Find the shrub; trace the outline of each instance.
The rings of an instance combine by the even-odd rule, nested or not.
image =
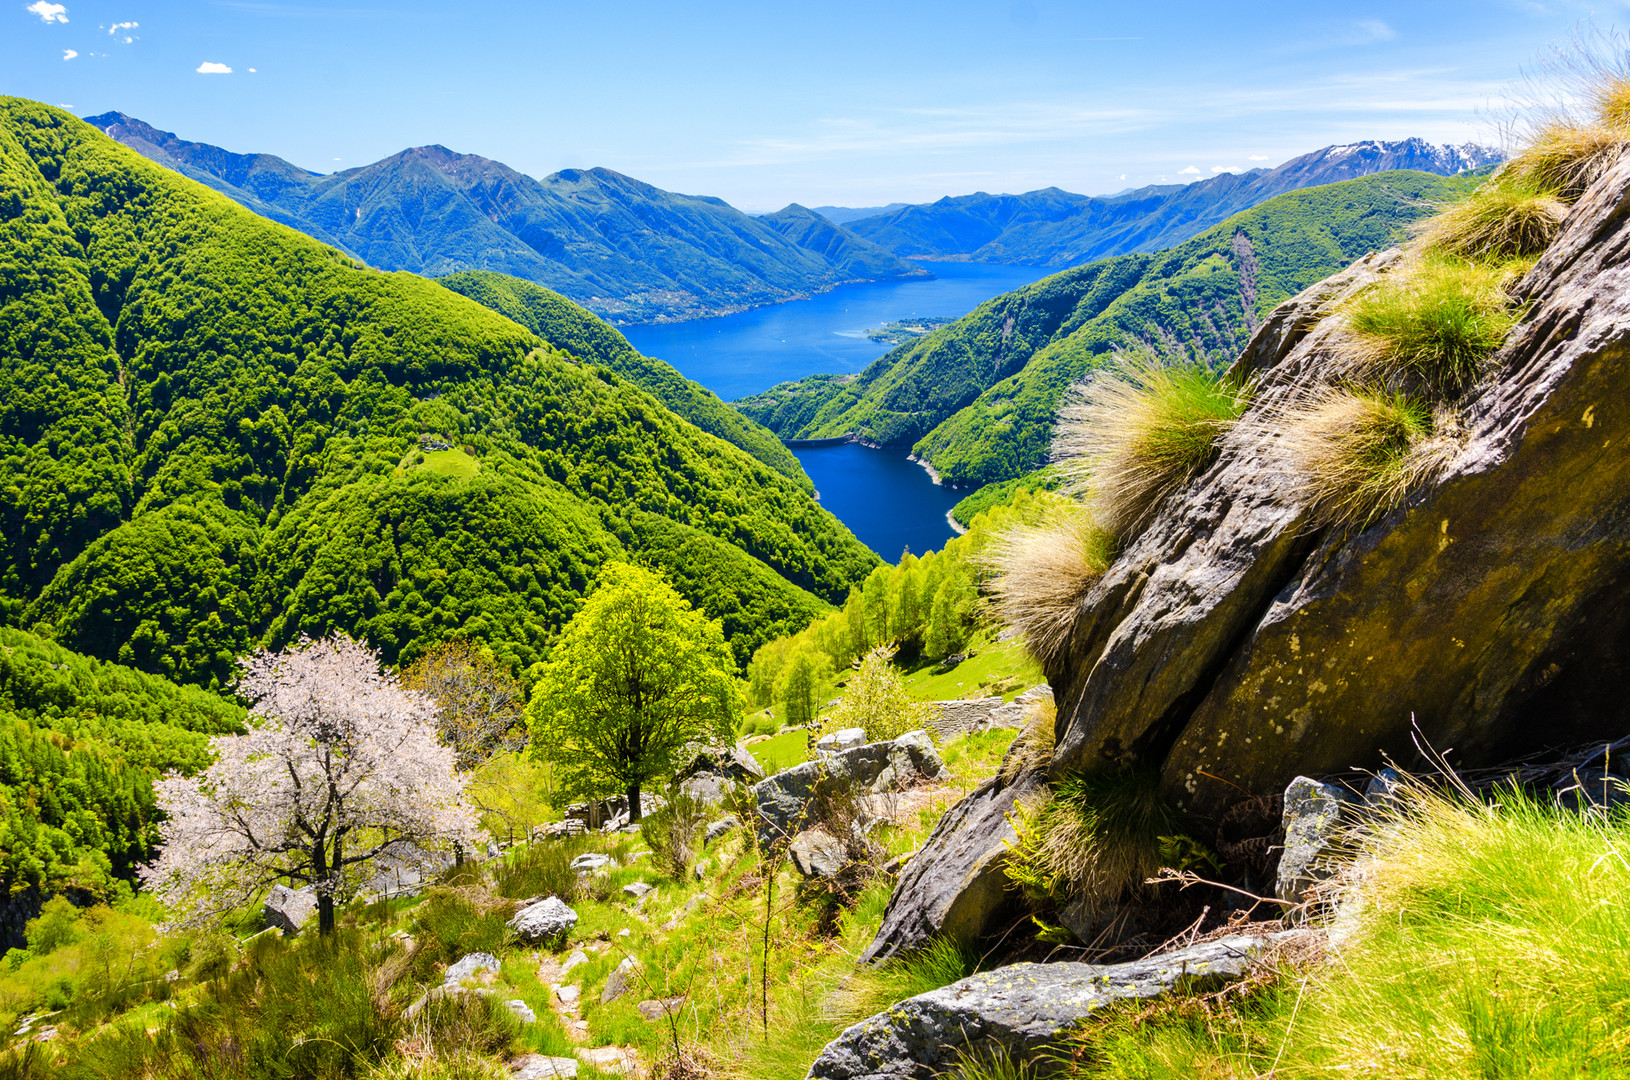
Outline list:
[[[569,904],[576,898],[578,891],[578,873],[570,867],[571,861],[585,850],[587,845],[584,837],[565,837],[548,839],[528,845],[511,859],[497,865],[492,873],[494,888],[498,895],[510,899],[522,899],[546,895],[554,896]]]
[[[1075,388],[1054,433],[1054,457],[1068,489],[1085,496],[1098,523],[1119,537],[1127,537],[1143,526],[1163,498],[1187,483],[1213,460],[1217,438],[1242,413],[1249,399],[1247,389],[1236,381],[1199,363],[1165,361],[1146,347],[1119,354],[1114,363]]]
[[[1070,774],[1059,780],[1046,800],[1019,813],[1014,825],[1018,837],[1010,843],[1005,873],[1037,909],[1075,907],[1090,919],[1119,902],[1126,895],[1143,891],[1145,881],[1161,870],[1163,838],[1174,831],[1175,816],[1156,791],[1156,778],[1139,771],[1124,771],[1108,775]]]
[[[1531,182],[1523,183],[1503,176],[1480,186],[1471,195],[1426,221],[1418,228],[1420,246],[1426,251],[1472,260],[1497,260],[1540,254],[1554,239],[1567,213],[1567,206],[1553,194]]]
[[[855,727],[864,728],[868,741],[892,740],[910,731],[923,729],[933,733],[932,724],[938,714],[934,706],[913,697],[891,662],[896,650],[893,645],[878,645],[856,662],[837,705],[827,715],[822,725],[833,730]]]
[[[1347,324],[1357,343],[1360,366],[1383,381],[1412,376],[1438,394],[1453,396],[1464,390],[1482,375],[1487,359],[1503,342],[1516,320],[1505,292],[1504,268],[1429,256],[1384,278],[1381,282],[1360,294],[1346,310]]]
[[[1066,650],[1080,611],[1081,601],[1107,568],[1113,553],[1113,538],[1078,507],[1058,510],[1047,524],[1016,526],[999,535],[986,552],[984,562],[997,576],[988,584],[998,619],[1023,635],[1027,648],[1044,667]]]
[[[1416,452],[1432,432],[1432,415],[1426,406],[1399,393],[1333,386],[1277,415],[1283,447],[1298,470],[1297,493],[1311,506],[1315,523],[1363,528],[1376,517],[1399,504],[1422,475],[1425,459]]]
[[[676,879],[683,879],[701,847],[703,833],[710,817],[711,808],[706,802],[691,795],[679,784],[671,784],[665,795],[666,802],[659,810],[645,816],[640,823],[640,834],[660,866]]]

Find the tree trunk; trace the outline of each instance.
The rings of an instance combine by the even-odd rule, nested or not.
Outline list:
[[[318,926],[319,934],[323,936],[331,935],[335,931],[336,927],[334,900],[332,894],[326,891],[319,891],[317,896],[318,904]]]
[[[627,796],[631,823],[640,821],[642,817],[640,801],[641,785],[636,781],[627,788]]]
[[[324,843],[320,841],[313,844],[311,853],[312,865],[312,881],[317,897],[319,934],[326,937],[335,931],[335,918],[333,897],[329,877],[329,863]]]

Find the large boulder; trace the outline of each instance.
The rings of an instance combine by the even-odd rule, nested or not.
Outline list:
[[[523,908],[509,920],[509,925],[523,941],[530,943],[553,943],[563,938],[578,921],[578,914],[557,897],[551,896]]]
[[[1345,320],[1331,312],[1401,264],[1399,250],[1368,256],[1282,305],[1258,329],[1231,370],[1256,384],[1250,411],[1219,438],[1216,461],[1195,480],[1167,497],[1078,604],[1069,643],[1045,669],[1058,703],[1051,776],[1135,765],[1158,771],[1161,792],[1188,817],[1189,831],[1206,836],[1240,802],[1282,791],[1296,775],[1328,775],[1451,748],[1454,765],[1488,766],[1550,746],[1610,737],[1630,727],[1630,697],[1617,690],[1630,674],[1630,256],[1630,159],[1627,155],[1571,209],[1557,240],[1512,288],[1523,316],[1480,380],[1457,404],[1464,437],[1443,436],[1443,455],[1404,502],[1360,531],[1320,525],[1305,498],[1273,416],[1324,386],[1360,376]],[[998,827],[986,813],[955,816],[969,837],[942,836],[941,846],[987,850]],[[941,888],[906,873],[898,889]],[[929,899],[897,896],[890,906],[918,909]]]
[[[981,973],[899,1003],[851,1027],[826,1046],[808,1072],[808,1080],[928,1080],[941,1075],[963,1052],[993,1050],[1024,1058],[1058,1044],[1091,1012],[1118,1001],[1155,997],[1181,982],[1203,990],[1249,973],[1270,946],[1311,931],[1290,931],[1269,935],[1242,934],[1129,963],[1104,966],[1071,962],[1018,964]]]
[[[925,732],[910,732],[896,740],[875,742],[831,753],[776,774],[755,785],[752,790],[757,801],[759,838],[763,845],[785,843],[803,829],[810,801],[819,782],[854,784],[858,790],[875,791],[885,770],[893,770],[886,779],[886,790],[896,790],[921,780],[937,778],[945,767]]]
[[[288,934],[297,934],[316,913],[318,901],[315,891],[310,887],[295,890],[281,884],[272,886],[263,905],[264,924],[269,928],[277,928]]]

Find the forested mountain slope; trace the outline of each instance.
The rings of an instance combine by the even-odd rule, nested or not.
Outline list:
[[[1372,141],[1329,147],[1295,158],[1276,168],[1224,174],[1187,184],[1150,186],[1106,197],[1090,197],[1050,188],[1018,195],[975,194],[904,207],[877,216],[848,222],[848,229],[901,256],[924,258],[962,258],[986,262],[1065,267],[1116,254],[1159,251],[1182,242],[1233,215],[1284,192],[1390,171],[1411,170],[1451,176],[1499,161],[1499,151],[1474,145],[1439,146],[1417,138],[1393,142]]]
[[[1163,253],[1122,255],[1065,271],[989,301],[955,323],[895,349],[848,382],[824,376],[780,386],[736,405],[786,438],[823,438],[851,434],[873,443],[914,447],[950,483],[983,483],[1016,477],[1044,462],[1058,401],[1064,391],[1118,345],[1142,340],[1220,362],[1236,353],[1265,313],[1298,291],[1391,240],[1401,227],[1469,187],[1470,179],[1399,171],[1283,194]]]
[[[808,247],[716,198],[670,193],[608,169],[564,170],[538,181],[493,160],[432,146],[409,149],[373,164],[327,175],[312,174],[270,154],[236,154],[208,144],[187,141],[117,111],[89,118],[89,122],[131,147],[267,216],[347,249],[375,267],[437,276],[465,270],[494,270],[548,286],[614,322],[633,323],[717,315],[822,291],[845,281],[920,275],[927,272],[855,238],[853,246],[868,250],[865,259]]]
[[[602,364],[652,394],[668,408],[705,431],[732,443],[784,474],[812,488],[796,458],[771,432],[750,420],[700,384],[686,379],[668,363],[641,355],[619,331],[573,301],[529,281],[491,271],[466,271],[436,279],[439,283],[519,323],[556,348],[586,362]]]
[[[606,558],[630,554],[673,569],[689,599],[724,622],[739,657],[845,594],[877,561],[802,485],[682,419],[609,368],[582,365],[514,322],[425,278],[378,272],[155,165],[62,111],[22,99],[0,99],[0,582],[11,617],[46,626],[69,648],[206,685],[252,645],[340,628],[369,638],[393,663],[452,633],[476,637],[518,670],[539,660]]]

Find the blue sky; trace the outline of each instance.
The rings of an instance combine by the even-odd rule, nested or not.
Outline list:
[[[716,195],[755,213],[792,202],[865,206],[975,191],[1021,191],[1051,185],[1089,194],[1274,163],[1329,143],[1418,135],[1438,141],[1494,140],[1490,112],[1543,45],[1565,43],[1579,25],[1625,24],[1625,4],[1434,0],[1405,3],[1068,3],[1045,0],[777,3],[505,2],[148,2],[131,0],[0,0],[0,93],[30,96],[86,115],[116,109],[187,137],[241,151],[267,151],[319,172],[365,164],[409,146],[437,143],[494,158],[537,177],[564,167],[604,165],[672,190]]]

